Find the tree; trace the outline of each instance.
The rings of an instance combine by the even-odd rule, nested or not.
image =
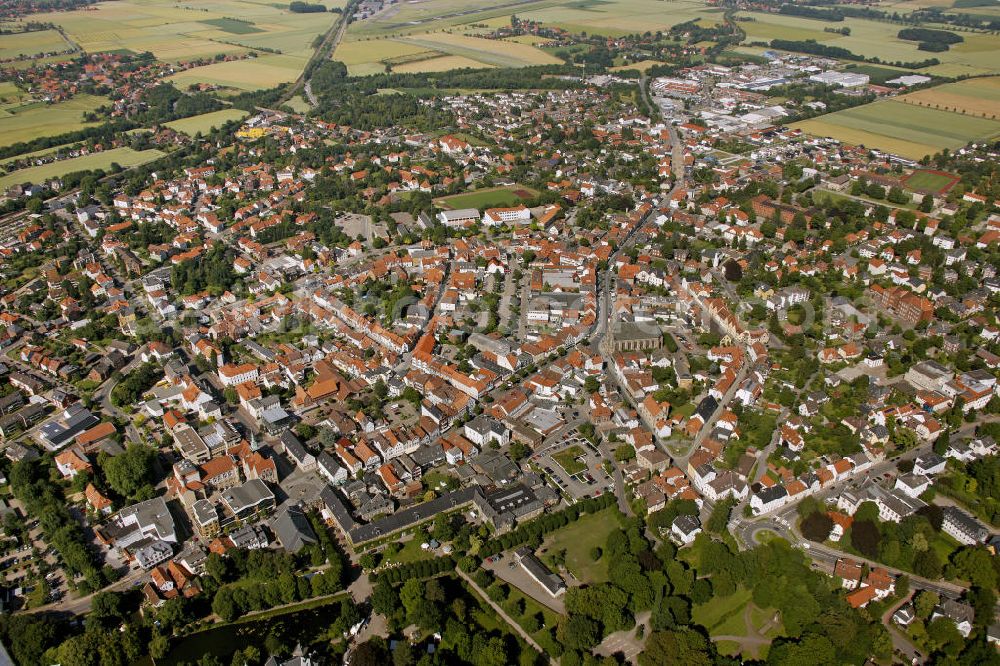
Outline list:
[[[101,591],[93,596],[91,604],[91,610],[85,619],[88,629],[105,630],[121,624],[125,614],[123,599],[121,593]]]
[[[996,589],[997,585],[997,575],[992,558],[983,546],[965,546],[954,553],[951,559],[959,576],[969,581],[975,586],[991,590]]]
[[[877,523],[870,520],[855,520],[851,528],[851,545],[863,555],[871,559],[877,558],[879,551],[879,546],[881,539],[881,535]]]
[[[115,456],[111,456],[102,453],[99,457],[99,463],[108,483],[115,492],[122,497],[131,499],[137,497],[140,491],[150,485],[152,481],[152,467],[157,453],[150,447],[139,444],[130,444],[124,453]]]
[[[942,564],[938,555],[932,548],[921,552],[917,552],[913,561],[913,572],[924,578],[933,579],[941,578],[942,572]]]
[[[706,529],[710,532],[716,534],[722,534],[725,530],[728,524],[731,511],[735,504],[734,498],[728,498],[716,504],[706,524]]]
[[[922,590],[915,595],[913,603],[915,614],[920,619],[925,620],[929,619],[934,609],[940,602],[940,598],[938,594],[929,590]]]
[[[224,621],[229,622],[235,619],[238,615],[238,611],[231,588],[227,587],[222,587],[216,593],[212,602],[212,611]]]
[[[827,513],[817,512],[813,512],[802,520],[800,528],[803,535],[809,540],[821,543],[827,539],[833,527],[833,521]]]
[[[372,591],[371,600],[372,607],[375,612],[387,617],[392,615],[400,606],[400,598],[390,582],[380,578],[376,583]]]
[[[715,651],[710,642],[701,634],[689,628],[678,629],[652,632],[646,642],[645,648],[638,658],[639,666],[708,666],[715,663]]]
[[[600,627],[596,621],[583,615],[574,614],[561,624],[559,633],[562,641],[567,647],[583,650],[591,650],[600,640]]]
[[[963,637],[952,620],[945,617],[938,617],[927,624],[927,632],[930,643],[943,652],[952,656],[956,655],[963,645]]]
[[[432,533],[434,538],[440,542],[450,541],[455,535],[455,529],[452,523],[452,516],[443,513],[437,515],[434,521],[434,525]]]

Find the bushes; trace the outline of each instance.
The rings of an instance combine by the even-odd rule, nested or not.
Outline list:
[[[441,557],[428,560],[423,560],[388,569],[377,574],[376,579],[380,581],[386,581],[393,584],[404,582],[411,579],[429,578],[454,569],[457,561],[451,557]]]

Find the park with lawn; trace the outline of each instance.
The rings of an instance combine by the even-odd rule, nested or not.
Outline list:
[[[544,542],[539,552],[541,558],[549,563],[562,564],[579,582],[593,584],[608,581],[608,563],[602,552],[609,535],[613,531],[621,528],[623,516],[615,506],[590,514],[585,514],[575,521],[549,535]]]

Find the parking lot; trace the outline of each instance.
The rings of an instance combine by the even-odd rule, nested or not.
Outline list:
[[[561,492],[576,500],[591,496],[598,496],[614,485],[611,477],[605,472],[599,452],[589,441],[573,433],[568,433],[559,440],[533,456],[532,460]]]

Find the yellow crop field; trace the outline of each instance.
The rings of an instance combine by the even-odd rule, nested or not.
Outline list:
[[[301,14],[288,11],[287,5],[262,3],[251,0],[217,0],[189,5],[176,4],[171,0],[121,0],[114,2],[99,3],[80,10],[36,15],[37,20],[51,22],[62,27],[69,36],[86,51],[95,52],[125,49],[137,52],[150,51],[159,59],[169,62],[178,62],[210,57],[220,53],[241,53],[248,49],[263,48],[279,51],[283,54],[306,56],[310,53],[313,39],[327,29],[338,18],[334,13]],[[342,3],[336,0],[325,4],[330,6]]]
[[[211,64],[190,69],[171,76],[167,80],[184,89],[193,84],[210,84],[241,91],[250,91],[273,87],[280,84],[294,81],[306,64],[307,59],[303,57],[278,55],[265,55],[256,58]]]
[[[917,105],[950,110],[956,110],[961,113],[979,116],[996,118],[1000,113],[1000,77],[989,77],[960,81],[910,93],[898,98],[903,101]]]

